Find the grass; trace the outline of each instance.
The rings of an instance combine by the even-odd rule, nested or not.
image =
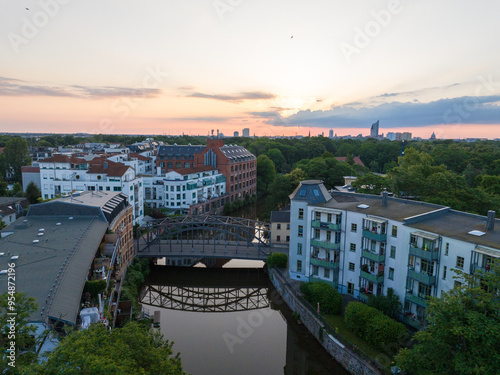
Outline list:
[[[323,318],[333,327],[338,329],[338,333],[349,341],[354,345],[358,346],[360,350],[375,359],[380,355],[385,354],[371,347],[371,346],[348,329],[345,323],[343,315],[327,315]]]

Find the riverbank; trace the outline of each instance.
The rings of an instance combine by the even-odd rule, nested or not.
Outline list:
[[[350,373],[357,375],[381,375],[383,372],[364,359],[342,343],[326,330],[325,324],[320,317],[300,295],[298,281],[290,279],[287,274],[276,268],[269,269],[269,276],[271,281],[282,298],[292,311],[296,312],[299,316],[304,325],[330,355]]]

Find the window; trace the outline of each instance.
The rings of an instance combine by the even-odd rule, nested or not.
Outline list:
[[[327,242],[331,242],[331,231],[327,231],[327,235],[326,238]]]
[[[389,268],[389,272],[388,277],[389,280],[394,280],[394,270],[393,268]]]
[[[330,269],[326,268],[324,268],[324,278],[328,278],[327,279],[330,277]]]
[[[449,248],[449,244],[447,241],[445,249],[445,256],[448,256]]]
[[[290,230],[290,225],[288,222],[286,228],[288,230]]]
[[[286,236],[286,242],[289,242],[290,240],[290,236]]]
[[[299,207],[298,215],[298,219],[303,219],[304,209],[300,208]]]
[[[298,243],[297,246],[297,255],[302,255],[302,243]]]
[[[348,267],[349,271],[354,271],[355,269],[355,264],[351,262],[349,262],[349,266]]]
[[[433,273],[434,263],[424,259],[422,259],[421,262],[421,273],[424,274],[432,275]]]
[[[176,162],[176,168],[181,168],[181,164],[182,166],[181,162]]]
[[[443,280],[447,279],[446,278],[447,272],[447,268],[445,265],[443,268]]]
[[[320,231],[319,229],[315,229],[314,232],[314,238],[316,239],[320,239]]]
[[[421,283],[419,283],[418,290],[418,296],[421,298],[425,298],[429,296],[431,296],[431,286],[426,285]]]
[[[392,228],[392,237],[397,237],[397,226],[393,225]]]
[[[279,222],[277,225],[277,230],[281,230],[281,225]]]
[[[354,243],[350,243],[350,251],[355,252],[356,250],[356,244]]]
[[[391,246],[390,253],[390,258],[395,259],[396,253],[396,248],[395,246]]]
[[[464,265],[464,258],[459,256],[457,256],[456,267],[462,269],[463,269]]]
[[[303,237],[303,227],[304,226],[300,225],[298,227],[298,237]]]
[[[321,221],[321,213],[319,212],[315,212],[315,220],[317,221]]]
[[[280,238],[279,234],[276,238],[276,241],[279,242],[280,242]]]
[[[351,226],[351,231],[353,232],[357,232],[357,224],[352,223]]]
[[[332,222],[332,214],[327,214],[327,222]]]
[[[297,260],[297,272],[302,272],[302,262],[301,260]]]
[[[351,295],[354,295],[354,284],[349,282],[347,284],[347,293]]]
[[[312,273],[314,276],[318,276],[319,271],[319,267],[317,266],[313,266],[313,270]]]
[[[190,163],[189,162],[185,162],[184,164],[184,168],[189,168],[190,167]]]

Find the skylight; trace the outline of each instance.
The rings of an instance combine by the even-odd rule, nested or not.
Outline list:
[[[365,204],[361,204],[357,206],[358,208],[365,209],[370,207],[370,206]]]
[[[313,191],[314,196],[319,197],[319,191],[315,189]]]
[[[301,190],[299,194],[301,197],[305,197],[306,193],[306,190]]]
[[[476,236],[479,236],[477,237],[485,235],[485,233],[481,231],[477,230],[473,230],[469,232],[468,233],[468,234]]]

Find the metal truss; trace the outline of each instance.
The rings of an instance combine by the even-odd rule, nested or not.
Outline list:
[[[198,312],[231,312],[261,309],[269,306],[269,301],[267,295],[268,287],[248,287],[240,288],[218,287],[213,288],[203,287],[157,286],[148,284],[142,292],[140,298],[140,302],[144,304],[156,307],[162,307],[167,309]]]

